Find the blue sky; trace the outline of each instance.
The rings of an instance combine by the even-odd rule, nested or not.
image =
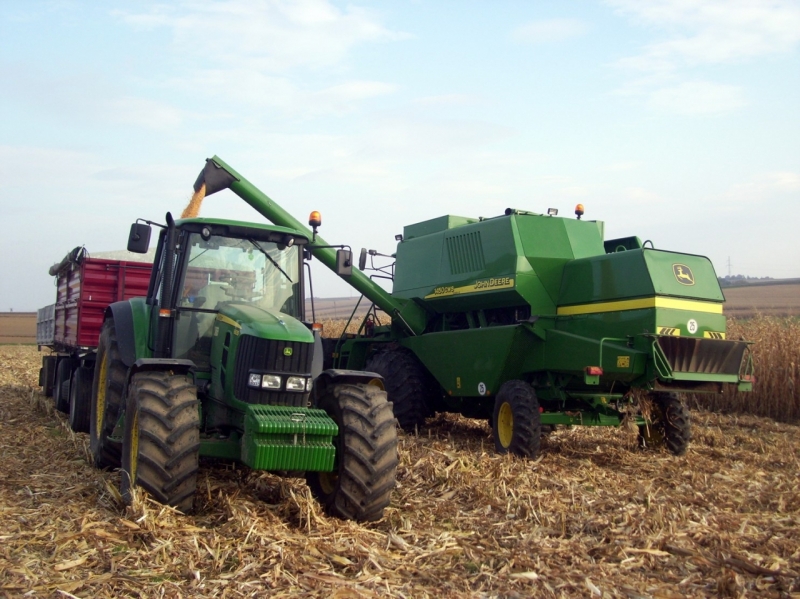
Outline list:
[[[206,157],[217,154],[303,221],[312,208],[323,212],[322,234],[328,241],[390,252],[403,225],[447,214],[492,217],[509,206],[539,212],[553,206],[569,216],[577,202],[585,204],[586,218],[606,221],[606,237],[637,235],[661,248],[710,256],[720,276],[730,271],[753,276],[800,277],[800,245],[796,213],[800,203],[800,1],[626,0],[555,2],[387,2],[268,1],[102,2],[5,0],[0,5],[0,208],[2,212],[0,310],[30,311],[54,301],[55,290],[46,269],[75,246],[85,245],[90,253],[124,248],[130,223],[139,217],[162,221],[166,211],[181,212]],[[228,192],[207,198],[200,215],[262,221],[262,217]],[[315,269],[315,294],[323,296],[349,295],[349,287]]]

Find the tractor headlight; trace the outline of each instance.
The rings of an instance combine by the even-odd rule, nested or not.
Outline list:
[[[262,378],[261,374],[254,373],[250,373],[248,379],[248,386],[256,388],[260,388],[262,383]]]
[[[276,375],[263,375],[262,380],[261,387],[264,389],[280,389],[281,385],[281,377]]]
[[[303,377],[295,376],[291,376],[287,378],[286,387],[286,391],[297,391],[302,392],[306,390],[306,379]]]

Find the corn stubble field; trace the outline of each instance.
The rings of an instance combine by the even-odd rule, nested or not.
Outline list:
[[[545,438],[540,458],[533,462],[495,454],[486,423],[440,414],[416,435],[400,435],[398,486],[382,521],[362,525],[325,517],[302,481],[202,460],[196,514],[187,517],[139,495],[130,508],[123,505],[116,491],[119,473],[95,471],[90,462],[87,435],[74,434],[37,387],[40,354],[32,346],[0,346],[0,596],[79,597],[114,596],[171,597],[323,596],[328,597],[800,597],[800,493],[796,483],[800,460],[800,426],[757,416],[719,413],[751,408],[788,421],[798,416],[800,321],[762,318],[730,322],[730,334],[757,341],[757,388],[755,393],[721,395],[711,401],[691,398],[694,440],[686,456],[637,449],[635,434],[625,429],[560,429]],[[328,323],[327,334],[342,324]]]

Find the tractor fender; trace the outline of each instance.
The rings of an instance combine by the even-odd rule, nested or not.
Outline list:
[[[384,385],[383,378],[377,373],[361,371],[340,369],[326,369],[315,379],[311,397],[312,405],[316,406],[318,397],[322,397],[329,386],[343,383],[372,384],[384,390]]]
[[[129,300],[121,301],[110,304],[105,310],[105,319],[113,318],[117,336],[117,342],[121,358],[126,367],[130,368],[138,358],[148,357],[152,354],[148,347],[148,337],[149,311],[142,297]]]
[[[135,349],[135,334],[132,308],[129,301],[121,301],[110,304],[106,309],[105,318],[112,317],[116,331],[117,343],[121,358],[126,367],[130,368],[136,360]]]

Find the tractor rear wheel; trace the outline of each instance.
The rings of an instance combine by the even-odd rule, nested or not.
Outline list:
[[[199,413],[196,388],[191,377],[160,372],[139,372],[132,377],[125,409],[125,428],[122,446],[120,488],[121,494],[126,503],[131,501],[131,489],[136,485],[146,490],[162,504],[173,506],[185,513],[192,511],[196,489],[199,455]]]
[[[69,357],[64,357],[58,361],[53,389],[53,395],[56,409],[64,413],[69,413],[70,383],[74,364],[74,360]]]
[[[678,393],[659,392],[651,394],[654,411],[651,415],[651,423],[639,426],[639,444],[643,447],[653,447],[666,446],[671,453],[679,456],[686,453],[691,437],[691,427],[690,414]]]
[[[106,320],[101,330],[93,379],[90,420],[90,447],[96,467],[102,469],[112,469],[120,466],[120,444],[110,438],[119,420],[122,399],[127,373],[127,369],[122,361],[118,347],[115,326],[113,320]]]
[[[90,428],[92,386],[93,374],[91,369],[86,367],[79,367],[74,370],[70,386],[69,417],[70,426],[73,431],[78,432],[88,433]]]
[[[323,409],[333,418],[340,430],[334,442],[336,446],[334,472],[306,472],[306,479],[311,491],[329,514],[338,518],[362,521],[375,521],[382,517],[396,483],[396,471],[398,463],[396,421],[384,390],[372,385],[343,383],[329,386],[314,406]]]
[[[539,406],[535,391],[528,383],[520,380],[511,380],[504,383],[500,388],[496,396],[492,422],[493,435],[496,449],[499,453],[509,453],[528,458],[535,458],[539,452],[542,431]]]
[[[428,372],[411,351],[401,347],[379,351],[365,365],[365,370],[379,374],[383,377],[388,399],[393,405],[394,415],[400,427],[407,432],[411,432],[425,424],[425,419],[433,413],[432,407],[436,398],[436,383]]]

